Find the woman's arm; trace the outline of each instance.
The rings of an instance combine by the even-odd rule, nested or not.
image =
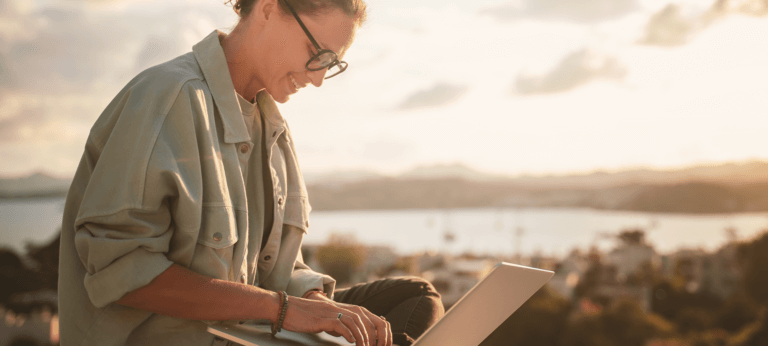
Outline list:
[[[255,286],[236,283],[207,277],[196,273],[174,263],[148,284],[130,292],[116,302],[120,304],[176,318],[199,320],[237,320],[266,319],[276,323],[280,310],[279,294]],[[356,342],[357,346],[369,346],[368,336],[362,319],[357,313],[340,307],[330,302],[290,297],[288,308],[283,327],[287,330],[302,332],[328,332],[338,335],[343,335],[348,342]],[[338,313],[342,313],[343,318],[338,318]]]
[[[279,313],[279,297],[277,293],[265,290],[255,286],[235,283],[203,276],[174,263],[147,285],[130,292],[116,302],[120,304],[176,318],[198,320],[235,320],[266,319],[275,321]]]

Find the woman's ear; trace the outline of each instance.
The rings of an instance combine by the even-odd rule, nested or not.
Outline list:
[[[280,12],[281,11],[279,7],[278,0],[259,0],[256,2],[256,6],[252,12],[252,15],[255,15],[258,22],[264,23],[270,20],[279,18]],[[279,17],[275,17],[276,14]]]

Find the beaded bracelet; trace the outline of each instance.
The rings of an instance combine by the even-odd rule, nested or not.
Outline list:
[[[282,292],[278,292],[281,301],[280,308],[280,312],[277,323],[272,325],[272,336],[281,331],[288,305],[288,294],[284,291],[280,291]]]

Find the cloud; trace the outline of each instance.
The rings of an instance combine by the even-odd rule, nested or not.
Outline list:
[[[569,21],[582,23],[608,20],[624,16],[640,9],[639,0],[518,0],[480,10],[480,14],[488,15],[502,21],[512,21],[531,18],[537,19]]]
[[[465,95],[469,88],[466,86],[455,85],[444,83],[437,83],[429,89],[417,91],[406,98],[397,108],[401,110],[408,110],[420,108],[437,107],[446,105],[458,101],[461,97]]]
[[[597,79],[622,80],[627,73],[627,69],[616,57],[589,49],[583,49],[566,56],[552,71],[539,76],[519,76],[515,82],[514,90],[519,94],[540,94],[564,92],[573,89]]]
[[[652,15],[645,27],[645,34],[640,43],[651,45],[666,46],[678,46],[687,43],[694,35],[708,26],[713,18],[712,13],[708,15],[701,14],[691,15],[684,14],[683,10],[678,4],[669,4],[658,12]]]
[[[4,41],[9,41],[16,37],[24,35],[34,26],[29,22],[25,12],[24,3],[17,0],[0,0],[0,44]]]
[[[389,135],[382,134],[370,139],[363,144],[360,159],[375,161],[397,161],[416,151],[417,147],[416,144],[409,140]]]
[[[42,123],[56,121],[72,128],[89,127],[112,97],[138,72],[191,50],[191,46],[215,28],[233,24],[236,17],[230,9],[218,2],[190,1],[173,1],[157,3],[148,12],[149,1],[140,5],[122,0],[77,2],[58,0],[43,3],[20,0],[0,0],[0,133],[2,146],[12,143],[31,143],[37,141],[50,129]]]
[[[113,38],[125,33],[112,31],[109,26],[87,17],[81,9],[62,7],[47,9],[31,14],[35,21],[40,23],[38,32],[33,38],[14,41],[7,46],[8,57],[13,63],[14,72],[18,79],[18,91],[52,93],[70,88],[85,88],[111,66],[115,66],[111,62],[121,47],[120,40]]]
[[[48,120],[48,113],[40,107],[34,108],[25,108],[17,112],[12,116],[0,120],[0,143],[13,142],[28,138],[35,132],[35,128],[40,126]]]
[[[3,91],[13,88],[16,84],[16,79],[6,59],[2,53],[0,53],[0,103],[2,99]]]
[[[703,11],[696,12],[677,4],[669,4],[651,16],[645,28],[644,36],[638,42],[642,44],[671,47],[683,45],[689,42],[698,34],[718,20],[730,14],[737,13],[755,16],[763,16],[768,14],[768,1],[764,0],[717,0],[710,7]]]
[[[152,66],[162,63],[174,57],[189,47],[185,47],[183,42],[173,37],[152,35],[146,39],[141,50],[136,57],[135,66],[135,71],[140,71]]]

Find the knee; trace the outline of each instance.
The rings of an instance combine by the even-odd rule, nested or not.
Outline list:
[[[411,276],[388,279],[387,283],[394,287],[398,287],[396,290],[402,299],[420,298],[417,300],[420,309],[430,311],[430,315],[435,316],[439,318],[443,315],[445,311],[440,294],[431,282],[420,277]]]
[[[439,293],[431,282],[426,280],[427,279],[420,278],[419,277],[417,282],[422,285],[422,289],[424,293],[424,295],[429,296],[437,297],[438,299],[440,298],[440,294]]]
[[[428,298],[425,300],[432,310],[435,315],[440,316],[444,315],[444,307],[442,303],[441,296],[432,283],[425,279],[418,277],[409,278],[414,285],[418,285],[422,293],[422,296]]]
[[[421,295],[426,296],[440,297],[439,293],[432,284],[432,283],[427,280],[420,277],[412,276],[402,277],[397,279],[401,283],[405,283],[408,287],[412,287],[408,290],[417,290],[421,292]]]

